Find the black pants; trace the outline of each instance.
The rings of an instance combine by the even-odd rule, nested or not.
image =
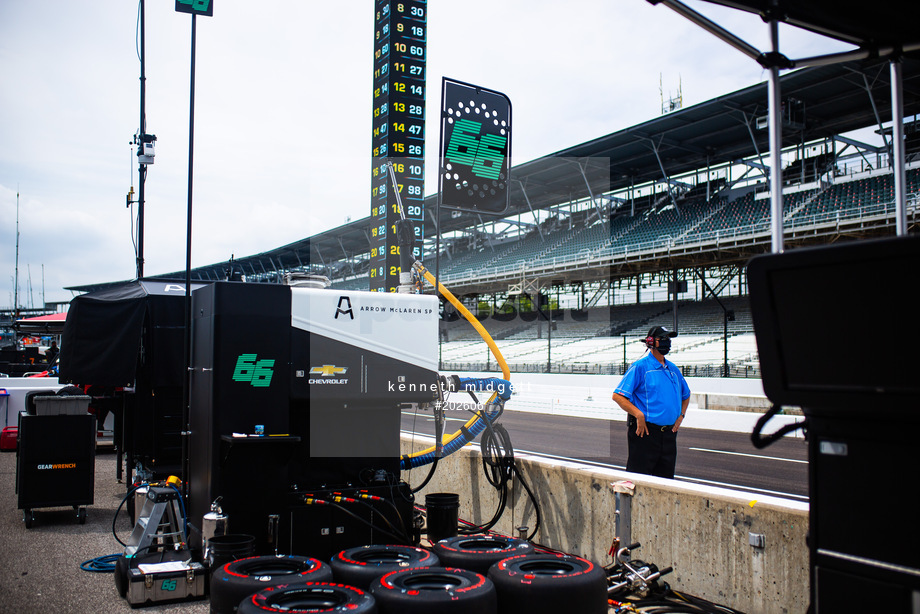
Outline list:
[[[627,434],[628,452],[627,471],[646,474],[668,478],[674,478],[677,453],[676,439],[677,433],[673,432],[671,426],[664,427],[647,422],[648,433],[641,438],[636,433],[636,419],[630,415],[627,420]]]

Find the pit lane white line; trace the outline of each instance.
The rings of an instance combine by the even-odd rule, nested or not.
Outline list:
[[[757,493],[803,501],[808,501],[810,497],[791,493],[741,485],[679,475],[675,475],[675,479],[684,481],[732,489],[740,489]],[[625,470],[625,466],[557,455],[543,453],[515,448],[515,452],[551,459],[555,459],[598,467]],[[419,435],[430,437],[429,435],[408,430],[401,430],[401,433],[409,435]],[[795,461],[791,459],[785,459],[774,457],[763,457],[779,460],[788,460],[794,462],[808,462],[806,461]],[[696,448],[689,448],[700,450],[707,450]]]
[[[763,493],[767,495],[798,500],[807,502],[810,498],[806,495],[801,495],[748,486],[743,486],[727,483],[684,476],[676,475],[675,479],[683,480],[696,483],[732,489],[741,489],[748,491]]]
[[[679,481],[685,481],[731,489],[742,489],[747,491],[785,498],[808,501],[808,496],[804,496],[785,492],[772,490],[750,486],[734,484],[675,474],[675,479]],[[523,450],[515,448],[515,452],[523,453],[541,457],[561,460],[606,468],[611,468],[621,470],[625,470],[625,466],[586,460],[575,458]]]
[[[689,450],[721,454],[741,456],[755,458],[774,460],[797,463],[808,464],[807,460],[790,459],[786,458],[752,454],[709,449],[690,447]]]

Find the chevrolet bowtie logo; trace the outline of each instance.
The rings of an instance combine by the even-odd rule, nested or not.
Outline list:
[[[320,375],[323,377],[333,377],[337,375],[347,373],[347,367],[338,367],[334,365],[323,365],[321,366],[313,367],[310,372],[311,375]]]

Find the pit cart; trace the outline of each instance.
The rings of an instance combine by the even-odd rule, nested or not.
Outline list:
[[[35,520],[35,509],[72,506],[80,525],[86,522],[86,505],[92,505],[94,500],[94,488],[96,417],[87,412],[90,397],[83,395],[64,396],[41,395],[27,401],[27,410],[19,413],[19,421],[16,472],[16,492],[18,496],[18,508],[23,510],[23,519],[27,529],[32,527]]]

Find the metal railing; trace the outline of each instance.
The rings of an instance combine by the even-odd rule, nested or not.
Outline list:
[[[691,232],[677,240],[668,235],[647,241],[605,246],[587,253],[581,251],[571,255],[536,259],[454,273],[442,273],[442,283],[459,285],[486,280],[538,275],[568,268],[603,267],[628,259],[658,258],[679,249],[682,253],[704,252],[713,247],[722,247],[726,245],[756,243],[759,238],[769,242],[770,232],[770,219],[764,219],[750,225],[697,233]],[[795,215],[785,224],[784,231],[794,236],[806,228],[809,234],[821,234],[829,231],[838,232],[846,226],[863,228],[868,225],[879,226],[893,225],[894,205],[893,201],[859,206],[841,210],[809,215]],[[907,214],[912,217],[917,217],[918,194],[908,195],[908,201],[913,205]]]
[[[509,368],[512,373],[588,374],[599,375],[623,375],[630,365],[622,363],[552,362],[548,371],[545,361],[532,363],[509,363]],[[730,364],[726,376],[723,363],[702,365],[698,364],[678,366],[685,377],[695,377],[761,378],[760,367],[748,363],[742,364]],[[484,372],[497,371],[499,366],[493,361],[441,361],[440,370],[450,372]]]

